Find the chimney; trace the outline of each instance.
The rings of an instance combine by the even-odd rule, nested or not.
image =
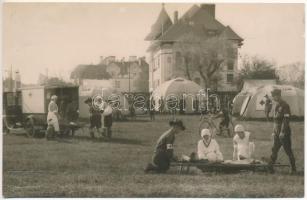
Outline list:
[[[129,56],[129,62],[133,62],[137,61],[137,56]]]
[[[214,18],[215,18],[215,4],[202,4],[200,5],[201,9],[203,9],[210,15]]]
[[[102,64],[104,62],[103,57],[104,56],[100,56],[100,64]]]
[[[175,11],[174,14],[174,24],[177,24],[178,22],[178,11]]]

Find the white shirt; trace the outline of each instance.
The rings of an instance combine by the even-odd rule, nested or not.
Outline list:
[[[198,145],[198,151],[197,149],[198,154],[198,158],[201,159],[207,159],[210,161],[221,161],[223,160],[223,156],[221,152],[220,151],[219,146],[215,139],[211,139],[211,141],[209,145],[207,146],[205,145],[203,140],[199,140]]]
[[[237,133],[233,139],[234,144],[234,148],[237,148],[237,156],[239,157],[240,155],[246,158],[249,158],[250,156],[250,146],[249,142],[250,132],[244,131],[245,136],[242,140]]]

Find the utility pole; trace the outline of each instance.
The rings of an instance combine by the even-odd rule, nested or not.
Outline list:
[[[10,80],[10,82],[9,91],[13,91],[13,78],[12,65],[11,65],[9,78]]]
[[[130,93],[130,89],[131,91],[130,86],[130,64],[131,64],[129,60],[128,71],[128,77],[129,81],[128,79],[129,89],[129,95]]]

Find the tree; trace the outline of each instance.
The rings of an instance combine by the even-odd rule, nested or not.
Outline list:
[[[221,68],[225,58],[223,54],[230,43],[226,40],[220,37],[214,36],[207,38],[203,38],[194,34],[188,33],[183,35],[179,39],[175,44],[176,48],[179,52],[183,62],[181,67],[185,74],[187,79],[192,80],[192,74],[196,71],[200,76],[203,80],[205,87],[212,87],[213,84],[218,84],[218,82],[221,78],[220,73]]]
[[[249,56],[245,55],[242,59],[242,67],[239,73],[239,75],[236,81],[238,88],[241,89],[243,85],[243,80],[246,79],[278,79],[275,68],[275,63],[266,59],[258,57],[259,56]]]
[[[291,63],[277,68],[276,72],[279,78],[280,82],[286,84],[290,84],[300,88],[304,88],[304,84],[305,64],[302,62],[294,62],[296,63]]]

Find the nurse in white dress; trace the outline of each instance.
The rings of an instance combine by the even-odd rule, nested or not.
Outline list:
[[[207,160],[210,162],[222,162],[223,160],[223,156],[221,152],[220,151],[219,146],[216,140],[213,138],[212,137],[211,131],[208,129],[204,129],[201,131],[201,135],[202,139],[198,141],[198,148],[197,153],[198,151],[198,159],[201,160]]]
[[[58,107],[56,103],[57,99],[57,96],[55,95],[54,94],[51,98],[51,100],[48,106],[47,125],[48,124],[53,126],[56,133],[57,133],[61,130],[59,128],[58,115]]]
[[[244,127],[240,124],[239,124],[235,126],[235,132],[236,134],[233,139],[234,152],[233,153],[233,160],[239,160],[252,159],[255,148],[255,144],[252,142],[250,142],[250,137],[251,133],[247,131],[245,131]]]

